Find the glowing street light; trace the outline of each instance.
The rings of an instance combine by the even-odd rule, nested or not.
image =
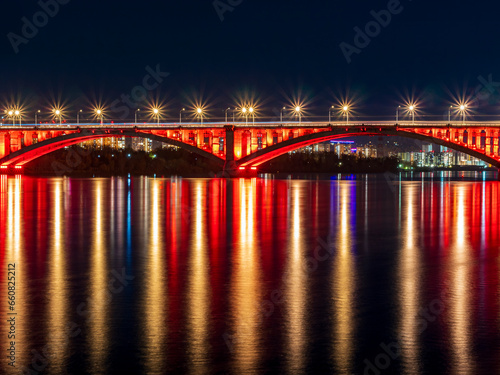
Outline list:
[[[200,124],[203,125],[203,112],[202,108],[198,107],[196,110],[197,113],[200,118]]]
[[[228,107],[228,108],[224,110],[225,114],[225,123],[228,124],[228,112],[231,108]]]
[[[102,109],[98,108],[96,108],[95,111],[96,116],[101,119],[101,126],[103,123],[103,113]]]
[[[20,110],[15,110],[14,113],[15,117],[19,117],[19,126],[21,126],[21,118],[22,118]]]
[[[343,110],[345,117],[346,115],[346,124],[349,124],[349,107],[348,105],[344,105],[342,108],[342,112]]]
[[[244,117],[245,115],[246,125],[248,125],[248,117],[247,113],[248,111],[246,107],[243,107],[241,110],[241,111],[243,115]]]
[[[299,119],[299,125],[301,122],[301,110],[302,110],[300,106],[296,106],[295,109],[296,115],[298,115]]]
[[[157,119],[157,124],[159,125],[160,114],[160,110],[157,108],[153,108],[153,110],[152,110],[154,115]]]
[[[255,124],[255,120],[254,109],[255,108],[251,107],[249,108],[249,112],[252,116],[252,122],[254,126]]]
[[[62,113],[60,109],[56,108],[53,111],[56,118],[59,118],[60,122],[60,127],[62,124]]]
[[[280,117],[280,122],[283,123],[283,112],[286,108],[287,107],[283,107],[281,110]]]
[[[415,118],[415,111],[416,107],[413,105],[409,105],[408,109],[410,112],[412,116],[412,124],[414,124]]]
[[[12,118],[12,124],[15,125],[14,111],[12,110],[10,110],[7,112],[8,116]]]
[[[448,123],[451,124],[451,112],[452,106],[449,107],[448,116]]]
[[[459,110],[462,114],[463,125],[464,124],[465,126],[465,118],[466,114],[467,104],[460,104],[459,106]]]
[[[42,111],[38,110],[35,112],[35,125],[37,125],[38,114],[42,113],[40,112]]]
[[[334,109],[334,108],[333,104],[329,109],[329,126],[331,123],[331,114]]]

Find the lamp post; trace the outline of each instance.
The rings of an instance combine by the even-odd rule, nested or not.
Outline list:
[[[37,125],[38,121],[38,114],[42,112],[39,110],[38,109],[35,113],[35,125]]]
[[[412,123],[414,126],[415,118],[415,107],[414,105],[410,105],[408,108],[412,116]]]
[[[401,107],[402,106],[398,106],[396,110],[396,124],[398,124],[399,120],[399,110]]]
[[[97,116],[98,116],[99,119],[100,117],[101,124],[102,126],[103,122],[103,113],[101,109],[96,109],[95,111]]]
[[[200,125],[203,125],[203,112],[202,108],[198,107],[197,110],[196,110],[200,118]]]
[[[245,117],[246,126],[247,124],[248,126],[248,121],[247,108],[245,107],[244,106],[241,110],[241,111]]]
[[[19,126],[21,126],[21,114],[19,110],[15,110],[15,112],[14,113],[16,117],[19,117]]]
[[[281,110],[280,115],[280,122],[283,123],[283,112],[286,108],[287,107],[283,107]]]
[[[249,111],[252,116],[252,125],[255,125],[255,120],[254,109],[255,108],[251,107],[250,106]]]
[[[299,119],[299,125],[301,122],[301,108],[300,106],[296,106],[295,109],[296,115],[298,115]]]
[[[179,113],[179,123],[182,124],[182,112],[185,111],[185,108],[182,108]]]
[[[228,111],[232,108],[228,108],[224,110],[225,114],[225,123],[228,124]]]
[[[13,123],[14,126],[15,124],[14,112],[13,110],[9,110],[8,113],[8,117],[9,115],[12,119]]]
[[[349,108],[346,104],[342,109],[346,117],[346,124],[349,124]]]
[[[60,121],[60,126],[62,126],[62,116],[61,111],[60,109],[56,109],[55,108],[54,113],[57,119],[57,117],[58,117]]]
[[[465,120],[467,105],[465,104],[461,104],[459,107],[459,109],[462,114],[463,125],[465,125]]]
[[[159,125],[160,113],[159,109],[157,108],[153,108],[153,113],[155,117],[156,115],[157,121],[157,125]]]
[[[140,112],[140,108],[137,108],[135,111],[135,125],[137,125],[138,121],[138,112]]]
[[[334,108],[334,106],[331,106],[329,109],[329,126],[331,123],[331,114]]]
[[[81,112],[82,114],[82,110],[79,110],[79,112],[77,112],[77,125],[79,125],[79,122],[80,118],[79,117]]]

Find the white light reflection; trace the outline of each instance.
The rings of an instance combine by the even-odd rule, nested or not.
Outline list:
[[[403,212],[406,213],[403,224],[402,239],[402,245],[399,262],[398,277],[400,281],[401,289],[399,293],[399,303],[400,307],[399,318],[399,338],[400,342],[403,367],[405,373],[410,373],[419,372],[419,333],[418,316],[421,305],[420,300],[420,258],[419,249],[417,242],[415,210],[419,205],[415,200],[418,194],[415,188],[416,184],[409,183],[405,191],[403,191]],[[420,197],[423,199],[423,193],[424,185],[420,185],[421,193]],[[424,206],[421,202],[419,206]]]
[[[354,273],[355,267],[354,268],[353,243],[352,238],[354,228],[351,227],[351,217],[356,214],[351,204],[356,199],[355,190],[350,188],[354,185],[350,182],[339,181],[339,210],[337,211],[339,216],[339,225],[337,229],[336,240],[336,252],[333,264],[332,281],[332,288],[334,325],[332,354],[336,369],[336,373],[352,373],[353,361],[353,342],[356,328],[355,311],[356,277]]]
[[[164,242],[163,238],[162,223],[160,212],[163,211],[159,208],[164,206],[161,201],[160,194],[160,188],[162,183],[154,178],[149,185],[152,191],[150,195],[150,208],[149,243],[147,247],[146,271],[145,284],[145,300],[143,304],[144,310],[144,352],[146,373],[151,374],[165,370],[166,363],[165,362],[165,349],[167,333],[166,328],[167,295],[166,290],[166,265],[163,247]]]
[[[305,314],[307,290],[307,280],[305,266],[306,261],[303,252],[305,248],[304,241],[303,225],[301,219],[301,204],[300,200],[303,189],[303,184],[299,181],[291,181],[291,187],[290,191],[292,216],[291,231],[289,239],[288,257],[284,280],[285,290],[285,299],[287,302],[286,319],[287,339],[287,348],[286,352],[287,360],[287,368],[289,373],[300,373],[304,370],[305,364],[305,345],[307,340],[305,326]]]
[[[234,356],[234,373],[255,373],[258,366],[259,355],[261,326],[261,313],[259,304],[255,301],[262,301],[261,282],[261,273],[259,261],[259,252],[254,225],[256,219],[255,215],[256,193],[255,180],[240,179],[238,182],[237,205],[240,209],[239,226],[234,251],[233,265],[234,269],[231,279],[231,305],[233,326],[232,327],[233,339],[231,343]]]
[[[193,374],[204,374],[208,372],[208,363],[210,355],[209,338],[209,328],[210,298],[207,292],[209,289],[209,259],[207,255],[207,225],[205,217],[206,195],[205,196],[206,181],[197,180],[193,185],[194,211],[194,233],[190,233],[193,242],[190,247],[189,262],[189,267],[188,294],[189,298],[188,305],[188,343],[189,362],[191,367],[189,372]]]
[[[50,363],[50,367],[51,373],[63,373],[66,366],[65,360],[68,353],[68,334],[66,330],[68,313],[68,299],[69,295],[67,269],[66,261],[67,251],[64,239],[65,227],[65,223],[63,215],[63,194],[62,189],[63,179],[54,180],[53,204],[53,211],[51,237],[51,242],[48,251],[48,259],[52,260],[48,273],[48,292],[48,315],[49,317],[47,330],[48,334],[47,340],[50,348],[52,357]]]
[[[449,318],[453,360],[449,362],[453,364],[452,373],[474,373],[474,363],[471,351],[472,341],[472,334],[470,325],[471,309],[471,289],[472,287],[470,271],[472,266],[470,253],[471,249],[467,236],[467,227],[465,219],[467,214],[465,205],[468,200],[466,192],[471,186],[455,185],[455,213],[454,217],[456,221],[455,226],[455,244],[451,246],[449,270],[451,276],[450,297],[450,316]]]
[[[88,343],[90,354],[90,367],[93,373],[106,373],[107,365],[107,357],[109,349],[109,299],[108,280],[109,270],[107,264],[107,255],[105,242],[108,237],[103,220],[104,213],[107,210],[103,204],[103,197],[105,194],[103,187],[103,181],[99,179],[94,181],[94,211],[91,252],[90,255],[91,259],[90,278],[90,288],[87,308],[89,312],[89,330]]]

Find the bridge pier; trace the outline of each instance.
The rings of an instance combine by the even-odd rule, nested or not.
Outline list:
[[[226,146],[225,144],[226,150],[226,160],[223,169],[223,177],[236,177],[238,172],[238,168],[235,161],[234,138],[235,135],[234,130],[234,126],[230,125],[225,125]]]

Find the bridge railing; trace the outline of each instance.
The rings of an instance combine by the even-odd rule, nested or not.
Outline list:
[[[437,127],[500,127],[500,121],[476,122],[468,122],[464,123],[460,122],[432,121],[401,121],[397,123],[385,121],[373,121],[333,122],[330,123],[322,121],[308,122],[254,122],[250,123],[242,122],[205,122],[201,125],[199,122],[173,123],[120,123],[116,122],[98,123],[78,123],[56,124],[7,124],[9,123],[0,124],[0,130],[38,129],[58,129],[56,130],[83,128],[88,129],[117,128],[139,128],[156,129],[201,128],[223,128],[226,126],[233,126],[237,128],[241,128],[284,127],[288,128],[327,127],[341,127],[374,126],[391,127],[398,126],[402,128]]]

